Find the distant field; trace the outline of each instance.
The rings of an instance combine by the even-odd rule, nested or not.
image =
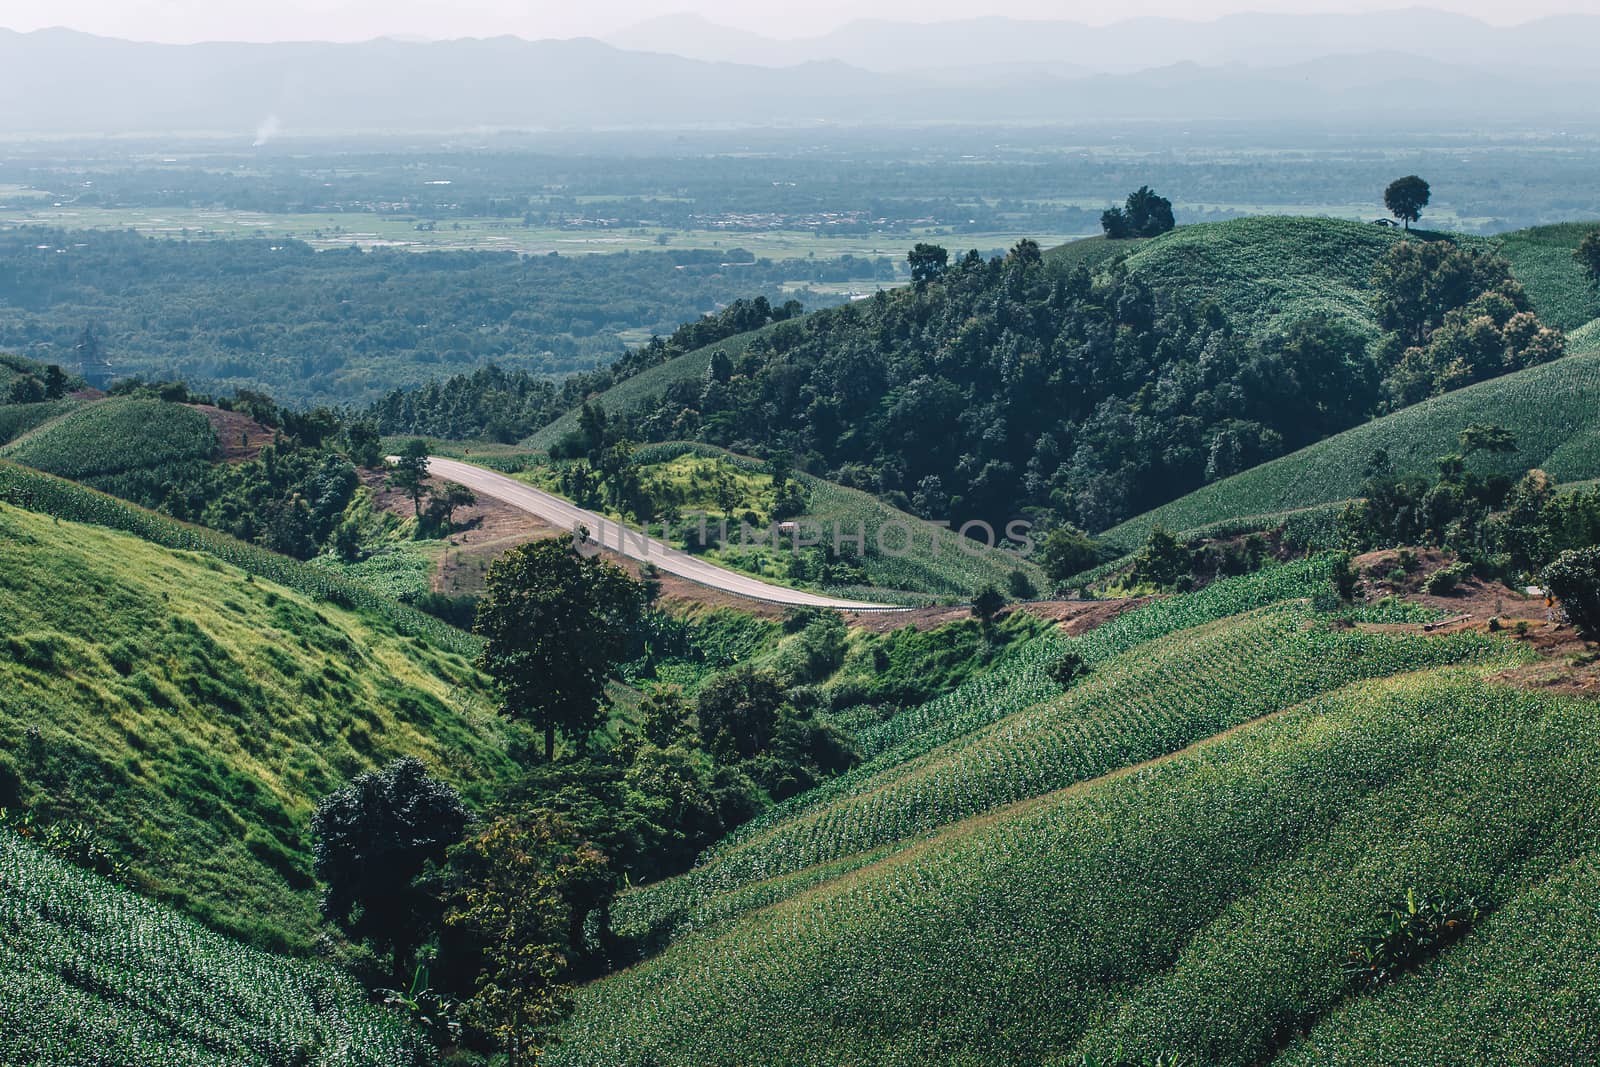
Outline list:
[[[1474,456],[1471,466],[1514,475],[1537,465],[1562,480],[1580,480],[1600,475],[1600,353],[1569,357],[1433,398],[1218,482],[1112,528],[1104,535],[1113,544],[1126,550],[1138,544],[1155,524],[1174,531],[1351,498],[1359,491],[1368,461],[1379,448],[1385,450],[1399,474],[1430,473],[1436,457],[1456,450],[1459,431],[1472,422],[1501,424],[1515,433],[1519,447],[1515,453]]]
[[[0,210],[0,226],[42,225],[75,229],[131,230],[147,236],[196,239],[267,236],[299,239],[317,248],[392,247],[425,250],[510,250],[529,255],[591,254],[672,249],[743,249],[767,258],[833,258],[844,255],[901,257],[917,241],[934,240],[960,250],[974,248],[987,252],[1006,248],[1027,236],[1048,246],[1080,235],[1015,231],[960,233],[926,227],[867,235],[821,235],[799,230],[683,229],[632,227],[619,229],[524,227],[519,220],[496,217],[464,217],[430,221],[411,216],[393,216],[368,213],[298,214],[180,208],[15,207]]]

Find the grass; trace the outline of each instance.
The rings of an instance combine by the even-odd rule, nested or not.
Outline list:
[[[283,959],[230,941],[163,907],[69,865],[8,833],[0,830],[0,925],[8,932],[0,941],[0,1027],[5,1032],[6,1062],[44,1067],[206,1067],[221,1063],[298,1064],[308,1067],[419,1067],[432,1059],[426,1047],[393,1016],[371,1005],[356,982],[326,966]]]
[[[425,614],[402,605],[336,573],[335,569],[314,567],[199,526],[183,523],[73,482],[0,460],[0,501],[68,521],[93,524],[128,533],[150,543],[172,549],[205,554],[249,574],[288,587],[312,599],[358,611],[395,634],[420,639],[434,648],[471,658],[479,648],[476,639]]]
[[[983,1064],[999,1062],[1078,1065],[1081,1055],[1180,1053],[1217,1067],[1286,1062],[1570,1065],[1600,1055],[1600,1019],[1593,964],[1600,935],[1589,898],[1598,825],[1587,796],[1600,769],[1600,724],[1588,703],[1485,683],[1480,669],[1435,668],[1344,686],[1159,760],[957,823],[900,851],[848,869],[819,872],[813,884],[588,988],[552,1064]],[[1346,952],[1380,922],[1382,905],[1411,888],[1485,900],[1490,916],[1432,968],[1373,993],[1356,992],[1341,974]]]
[[[464,656],[397,633],[387,620],[317,601],[205,555],[171,550],[111,531],[0,505],[0,724],[0,751],[21,783],[21,798],[48,820],[81,820],[93,824],[131,868],[137,887],[215,928],[259,945],[308,952],[319,936],[307,827],[313,804],[354,775],[401,755],[414,755],[479,800],[513,770],[485,682]]]
[[[1344,500],[1359,493],[1368,461],[1382,448],[1401,474],[1432,473],[1436,457],[1458,451],[1457,434],[1473,422],[1499,424],[1514,432],[1519,448],[1513,453],[1474,456],[1469,464],[1476,470],[1517,475],[1531,467],[1541,467],[1564,482],[1600,476],[1600,354],[1576,355],[1451,392],[1331,437],[1301,450],[1204,487],[1169,504],[1129,520],[1105,532],[1106,540],[1126,550],[1137,546],[1154,525],[1177,531]]]
[[[1591,221],[1537,227],[1498,236],[1499,251],[1512,265],[1514,275],[1527,291],[1537,313],[1546,325],[1570,331],[1600,317],[1600,292],[1589,280],[1572,255],[1585,235],[1600,229],[1600,223]]]
[[[354,563],[345,563],[331,556],[317,557],[308,564],[312,569],[327,571],[368,588],[382,596],[398,600],[416,597],[430,592],[433,575],[440,559],[448,549],[447,542],[437,540],[396,542],[384,545],[366,558]]]

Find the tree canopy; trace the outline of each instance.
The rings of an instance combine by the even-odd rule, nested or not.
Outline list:
[[[479,665],[496,680],[502,695],[501,711],[509,717],[526,721],[544,732],[546,759],[553,759],[557,731],[576,743],[585,740],[604,720],[604,693],[608,674],[629,649],[644,603],[643,586],[609,561],[582,555],[572,535],[523,544],[492,564],[487,573],[486,592],[477,612],[476,632],[486,640]]]
[[[1394,180],[1387,188],[1384,194],[1384,202],[1389,211],[1409,229],[1410,224],[1420,219],[1421,211],[1429,202],[1431,193],[1428,183],[1415,174]]]

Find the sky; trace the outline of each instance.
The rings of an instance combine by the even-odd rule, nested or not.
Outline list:
[[[823,32],[854,19],[869,17],[929,21],[969,17],[976,13],[972,0],[582,0],[273,0],[0,0],[0,27],[23,31],[56,26],[139,40],[185,43],[200,40],[358,40],[387,35],[438,38],[511,34],[528,37],[602,36],[660,15],[690,12],[723,24],[779,37],[803,37]],[[1406,5],[1405,0],[991,0],[977,9],[990,14],[1103,23],[1142,14],[1204,19],[1238,11],[1311,12],[1386,10]],[[1600,14],[1600,0],[1433,0],[1428,6],[1507,24],[1558,13]]]

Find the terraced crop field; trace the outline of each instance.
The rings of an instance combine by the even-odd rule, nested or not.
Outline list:
[[[25,404],[0,404],[0,445],[5,445],[52,420],[66,414],[79,405],[79,401],[69,399]],[[4,392],[4,383],[0,380],[0,393]]]
[[[1484,680],[1488,665],[1419,670],[1347,685],[1158,761],[968,819],[679,942],[658,957],[586,988],[553,1065],[873,1065],[1030,1063],[1075,1066],[1084,1054],[1147,1061],[1161,1051],[1210,1065],[1407,1062],[1449,1065],[1512,1063],[1549,1067],[1593,1061],[1600,1052],[1600,1010],[1594,964],[1600,939],[1585,890],[1594,887],[1600,813],[1586,800],[1600,771],[1600,722],[1587,702],[1519,691]],[[1488,915],[1433,965],[1367,993],[1342,973],[1349,950],[1383,923],[1383,907],[1410,890],[1483,900]]]
[[[5,831],[0,833],[0,977],[0,1027],[5,1062],[43,1067],[214,1067],[217,1063],[294,1064],[315,1067],[425,1067],[432,1053],[393,1016],[369,1003],[365,991],[350,977],[321,965],[288,960],[232,942],[156,904],[76,868]]]
[[[218,445],[210,422],[196,410],[183,405],[148,399],[112,398],[84,407],[6,447],[3,456],[47,472],[76,480],[92,480],[194,460],[209,460]]]
[[[354,775],[401,755],[414,755],[478,801],[513,773],[506,726],[493,713],[493,696],[467,658],[394,633],[380,618],[315,601],[203,554],[171,551],[104,528],[65,522],[0,503],[0,764],[44,821],[83,821],[95,826],[132,872],[135,888],[254,945],[310,951],[321,930],[307,829],[313,804]]]
[[[1476,470],[1517,475],[1531,467],[1542,467],[1561,481],[1577,481],[1600,476],[1600,352],[1568,357],[1433,398],[1220,481],[1106,531],[1106,540],[1128,551],[1139,544],[1154,525],[1181,530],[1348,499],[1359,492],[1369,460],[1380,448],[1386,451],[1399,474],[1432,474],[1436,457],[1458,450],[1457,434],[1471,422],[1500,424],[1515,433],[1519,448],[1514,453],[1474,455],[1469,465]]]
[[[184,552],[203,553],[251,575],[288,587],[315,600],[358,611],[391,634],[420,639],[433,648],[471,659],[481,647],[475,638],[430,616],[389,599],[360,582],[347,580],[335,569],[312,566],[196,525],[187,524],[72,482],[0,460],[0,502],[68,521],[92,524],[127,533],[155,545]]]
[[[1268,594],[1264,584],[1158,603],[1126,614],[1077,643],[1095,670],[1064,695],[1045,673],[1062,646],[1058,637],[1027,646],[985,677],[888,725],[899,737],[857,769],[757,821],[705,856],[694,872],[621,899],[614,913],[620,931],[659,938],[665,930],[702,927],[729,915],[729,893],[743,893],[759,883],[909,841],[937,828],[1166,754],[1352,681],[1447,664],[1516,657],[1506,646],[1471,634],[1446,639],[1333,628],[1299,602],[1284,602],[1211,621],[1220,612]],[[1285,593],[1307,567],[1279,568]],[[869,753],[883,741],[867,732],[861,742]]]

